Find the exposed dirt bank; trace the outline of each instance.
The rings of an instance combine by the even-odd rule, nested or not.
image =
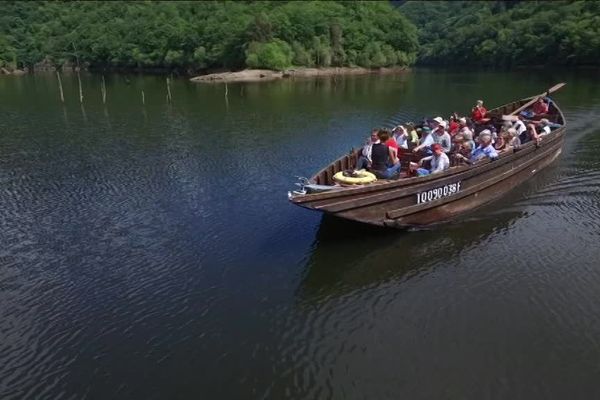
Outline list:
[[[193,82],[209,83],[230,82],[251,82],[270,81],[285,78],[325,77],[329,76],[348,75],[383,74],[390,74],[406,72],[408,69],[403,67],[387,68],[371,69],[356,67],[341,67],[339,68],[293,68],[282,71],[278,71],[258,69],[248,69],[240,71],[216,73],[197,76],[190,79]]]

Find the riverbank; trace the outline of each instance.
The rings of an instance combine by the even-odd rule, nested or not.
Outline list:
[[[191,82],[207,83],[255,82],[269,81],[287,78],[301,78],[324,77],[352,75],[383,74],[393,74],[406,72],[410,69],[404,67],[382,68],[372,69],[357,67],[319,68],[308,68],[301,67],[297,68],[292,68],[282,71],[278,71],[259,69],[247,69],[240,71],[215,73],[197,76],[190,79]]]
[[[18,76],[25,75],[27,72],[23,70],[17,69],[13,69],[5,67],[1,67],[0,70],[0,75],[14,75]]]

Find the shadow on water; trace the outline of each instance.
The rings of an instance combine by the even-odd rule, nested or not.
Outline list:
[[[528,215],[522,210],[497,211],[482,209],[486,215],[480,218],[481,213],[475,213],[458,221],[448,222],[435,228],[410,231],[402,231],[378,228],[337,218],[332,216],[324,215],[313,244],[313,250],[305,266],[304,275],[296,294],[303,302],[323,301],[331,297],[342,296],[356,290],[360,290],[392,280],[402,281],[431,272],[434,265],[443,266],[445,261],[458,257],[462,251],[479,245],[491,235],[504,233],[518,220]]]

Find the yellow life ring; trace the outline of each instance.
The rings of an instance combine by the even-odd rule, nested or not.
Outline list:
[[[353,172],[355,176],[345,176],[343,170],[337,173],[332,177],[335,181],[343,184],[354,185],[359,185],[371,183],[377,180],[376,176],[374,174],[363,169],[359,170]]]

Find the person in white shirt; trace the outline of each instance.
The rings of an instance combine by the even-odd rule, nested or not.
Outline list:
[[[432,133],[434,142],[440,144],[444,153],[450,152],[452,147],[451,138],[446,129],[447,126],[446,121],[442,121],[435,130],[433,134]]]
[[[522,122],[519,116],[515,116],[515,120],[512,127],[516,130],[518,135],[520,135],[528,129],[523,121]]]
[[[436,143],[430,147],[433,153],[431,156],[425,157],[420,160],[418,164],[414,163],[409,164],[412,170],[416,170],[417,176],[424,176],[426,175],[440,173],[446,170],[450,167],[450,162],[448,156],[444,153],[441,145]],[[430,161],[430,168],[428,169],[421,167],[425,161]]]
[[[397,143],[399,148],[405,149],[408,150],[409,136],[409,134],[407,130],[404,126],[400,125],[397,125],[392,131],[393,137]]]
[[[363,169],[369,167],[372,163],[371,155],[372,149],[373,144],[379,143],[378,133],[378,129],[373,129],[370,137],[367,142],[362,149],[361,154],[358,158],[355,170]]]

